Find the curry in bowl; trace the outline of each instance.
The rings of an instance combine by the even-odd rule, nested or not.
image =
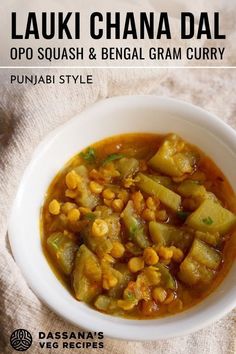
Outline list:
[[[209,157],[198,148],[191,145],[175,134],[164,135],[150,134],[127,134],[109,138],[94,144],[72,158],[53,180],[47,192],[41,215],[42,242],[45,255],[50,265],[60,281],[65,285],[75,298],[104,313],[138,319],[159,317],[180,312],[196,304],[213,291],[223,278],[233,261],[231,242],[236,224],[236,199],[232,190],[224,175]]]

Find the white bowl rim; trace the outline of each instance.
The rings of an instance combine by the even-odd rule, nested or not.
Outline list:
[[[100,312],[94,311],[92,316],[89,315],[86,323],[72,320],[62,309],[55,306],[53,300],[38,287],[36,282],[32,280],[30,269],[26,267],[24,261],[17,247],[17,226],[14,222],[16,214],[16,202],[20,197],[23,181],[30,172],[35,158],[42,150],[46,149],[48,145],[54,137],[66,127],[72,124],[74,120],[82,119],[83,113],[95,108],[100,105],[105,105],[109,102],[114,101],[118,102],[131,101],[135,99],[142,100],[155,99],[155,101],[165,105],[172,104],[176,104],[180,107],[195,111],[200,116],[201,114],[208,118],[207,121],[202,120],[206,127],[210,129],[214,128],[214,133],[224,134],[227,139],[228,146],[236,152],[236,131],[223,121],[213,114],[193,104],[177,99],[167,97],[152,95],[134,95],[132,96],[118,96],[99,101],[93,104],[83,112],[76,115],[67,122],[55,129],[47,135],[37,147],[33,154],[30,162],[26,168],[20,182],[10,214],[8,222],[8,231],[10,244],[14,258],[29,286],[39,299],[57,314],[74,325],[79,326],[87,330],[92,331],[101,332],[101,324],[106,325],[105,335],[111,338],[126,340],[133,340],[137,341],[150,340],[165,339],[188,334],[203,328],[218,320],[232,310],[236,305],[236,297],[215,312],[209,317],[205,318],[203,323],[198,322],[193,325],[190,321],[183,327],[175,327],[175,333],[165,333],[160,336],[152,331],[153,327],[150,328],[149,332],[142,333],[145,323],[149,324],[155,320],[138,320],[144,325],[136,328],[134,333],[129,333],[129,329],[132,325],[132,320],[128,319],[122,319],[115,317],[103,315],[103,318],[96,319],[98,324],[91,321]],[[114,318],[114,328],[108,320]],[[172,318],[177,317],[175,314]],[[117,322],[121,322],[120,326]]]

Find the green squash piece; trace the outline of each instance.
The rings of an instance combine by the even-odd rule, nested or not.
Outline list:
[[[221,261],[221,256],[220,252],[219,252],[205,243],[198,239],[195,239],[189,253],[189,255],[199,263],[211,269],[216,270],[218,267]]]
[[[47,248],[56,261],[58,265],[63,272],[64,274],[69,275],[72,271],[74,263],[75,256],[76,250],[77,252],[78,247],[75,241],[74,241],[68,236],[61,232],[55,232],[48,237],[47,242]]]
[[[140,218],[136,215],[132,201],[129,201],[126,206],[121,215],[123,221],[128,232],[129,238],[136,244],[141,248],[143,249],[149,246],[149,242],[142,223],[141,222]]]
[[[92,193],[89,187],[89,181],[88,172],[87,168],[83,165],[81,165],[73,169],[81,178],[81,184],[80,182],[77,188],[78,192],[79,190],[79,195],[76,199],[77,204],[81,206],[86,207],[92,209],[96,206],[98,205],[99,200],[98,196]]]
[[[129,282],[129,281],[133,279],[133,275],[129,270],[127,264],[121,263],[119,263],[115,265],[116,268],[112,270],[115,271],[116,269],[116,272],[112,274],[118,279],[118,282],[116,286],[112,288],[108,291],[108,295],[113,298],[121,298],[124,290],[127,286]]]
[[[194,241],[188,254],[180,266],[180,271],[178,275],[181,280],[188,285],[207,284],[214,278],[215,272],[219,266],[221,262],[222,257],[220,252],[216,250],[200,240],[196,238]]]
[[[191,198],[195,201],[196,209],[199,207],[204,200],[208,199],[212,200],[217,203],[220,203],[216,196],[211,192],[207,191],[205,187],[197,182],[198,181],[190,180],[185,180],[178,186],[177,191],[181,196],[187,198]]]
[[[155,155],[150,159],[149,164],[153,169],[161,172],[170,176],[176,177],[180,177],[186,173],[190,173],[193,171],[193,167],[196,162],[196,159],[193,153],[183,151],[185,144],[183,140],[176,135],[172,134],[166,138],[160,147]]]
[[[149,222],[149,230],[151,237],[152,240],[155,244],[160,245],[167,246],[169,243],[172,236],[174,232],[174,228],[171,226],[163,224],[154,221],[150,221],[152,222]]]
[[[174,188],[173,187],[173,183],[170,177],[165,176],[149,175],[147,176],[149,177],[158,183],[170,189]]]
[[[143,254],[143,249],[141,248],[136,244],[131,242],[131,243],[126,244],[126,250],[130,253],[135,256],[139,256]]]
[[[215,273],[214,271],[202,265],[201,265],[196,261],[190,257],[186,257],[184,261],[181,263],[180,267],[180,271],[178,274],[179,279],[189,286],[203,285],[207,285],[208,284],[213,280]]]
[[[90,303],[95,297],[101,293],[102,289],[102,272],[100,264],[98,259],[95,254],[88,249],[85,245],[81,245],[78,251],[76,256],[75,267],[73,274],[73,286],[75,293],[76,298],[81,301],[88,303]]]
[[[138,170],[139,168],[139,162],[137,159],[133,158],[122,157],[116,164],[116,167],[120,173],[121,177],[122,178],[126,178],[126,177],[134,175]]]
[[[108,227],[109,230],[107,235],[101,238],[97,238],[93,236],[91,231],[93,222],[96,218],[96,216],[94,212],[95,219],[90,220],[88,225],[82,230],[81,234],[83,238],[85,245],[100,257],[101,257],[105,254],[110,252],[113,246],[113,242],[118,241],[120,241],[120,230],[121,228],[120,223],[120,219],[118,214],[109,214],[105,212],[101,213],[99,211],[99,218],[103,219],[107,223]]]
[[[122,240],[121,239],[120,236],[121,227],[120,223],[120,219],[119,215],[114,213],[106,217],[104,217],[104,219],[106,222],[108,226],[109,232],[108,230],[108,235],[109,239],[113,241],[113,242]]]
[[[94,305],[98,310],[109,313],[112,312],[117,309],[117,300],[109,296],[105,295],[99,295],[94,303]]]
[[[219,233],[211,234],[208,232],[196,231],[195,234],[197,238],[212,246],[217,246],[220,241],[220,235]]]
[[[201,205],[187,218],[186,223],[189,226],[197,230],[205,232],[214,233],[218,232],[223,235],[229,232],[236,223],[236,216],[230,211],[224,208],[218,203],[210,199],[206,199],[208,200],[203,201]]]
[[[194,235],[190,231],[185,229],[186,228],[177,228],[171,225],[158,223],[158,222],[151,221],[149,224],[149,230],[151,237],[152,240],[155,244],[169,247],[170,246],[174,246],[181,249],[185,251],[189,248],[192,242]]]
[[[161,202],[172,210],[177,211],[179,210],[181,202],[181,197],[177,194],[171,190],[158,183],[151,178],[141,173],[140,172],[137,176],[137,181],[138,179],[137,185],[140,189],[142,191],[150,195],[155,196],[160,199]]]
[[[186,180],[182,182],[177,189],[178,193],[182,196],[185,197],[199,197],[203,198],[205,197],[207,192],[204,186],[199,184],[195,181],[191,180]]]
[[[176,288],[176,282],[174,278],[171,274],[168,268],[164,265],[160,263],[158,263],[153,267],[157,268],[161,275],[161,281],[160,285],[164,287],[165,288],[175,290]]]

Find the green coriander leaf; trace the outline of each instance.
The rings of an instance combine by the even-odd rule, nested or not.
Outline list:
[[[207,218],[202,219],[203,223],[205,223],[207,225],[212,225],[213,223],[213,221],[209,215]]]
[[[138,228],[135,224],[134,226],[132,226],[129,228],[130,234],[135,235],[136,231],[137,233]]]
[[[52,244],[55,250],[58,251],[60,248],[58,243],[56,242],[52,242]],[[57,241],[58,241],[58,240],[57,239]]]
[[[182,220],[185,221],[190,214],[190,212],[184,211],[179,211],[175,214]]]
[[[112,161],[118,160],[124,157],[126,155],[114,153],[109,155],[104,159],[103,164],[105,164]]]
[[[96,219],[96,215],[93,213],[88,213],[85,215],[85,219],[89,220],[90,221],[94,221]]]
[[[90,163],[95,161],[96,157],[95,150],[92,148],[90,147],[89,146],[85,152],[81,152],[80,155],[85,161],[90,162]]]
[[[53,240],[50,241],[50,245],[54,247],[53,248],[57,251],[59,250],[62,242],[61,236],[59,235],[60,236],[55,235],[55,238],[54,236]]]
[[[127,293],[126,291],[126,298],[131,301],[134,300],[135,300],[135,295],[132,293],[128,291]]]

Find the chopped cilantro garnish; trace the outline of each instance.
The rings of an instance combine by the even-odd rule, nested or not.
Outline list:
[[[118,160],[124,157],[124,156],[125,155],[121,154],[114,153],[109,155],[104,159],[103,164],[105,164],[112,161]]]
[[[94,221],[96,217],[94,213],[88,213],[85,215],[85,219],[89,220],[90,221]]]
[[[135,299],[135,296],[132,292],[128,291],[128,293],[127,291],[125,295],[127,299],[131,301]]]
[[[85,161],[90,162],[88,163],[94,162],[94,161],[96,158],[95,151],[92,147],[88,147],[86,151],[85,152],[81,152],[80,155]]]
[[[207,225],[212,225],[213,223],[213,221],[209,215],[207,218],[202,219],[203,223],[205,223]]]
[[[53,246],[53,247],[57,252],[60,248],[61,241],[62,239],[60,234],[56,235],[55,234],[55,238],[54,236],[50,241],[50,245]]]
[[[51,243],[55,250],[58,251],[59,249],[60,248],[58,242],[57,244],[58,240],[57,238],[56,240]]]
[[[184,211],[179,211],[176,213],[177,215],[181,220],[185,221],[186,219],[190,214],[190,212]]]
[[[138,229],[137,225],[132,225],[134,226],[131,226],[129,230],[130,232],[130,234],[135,235],[135,233],[136,233]]]

